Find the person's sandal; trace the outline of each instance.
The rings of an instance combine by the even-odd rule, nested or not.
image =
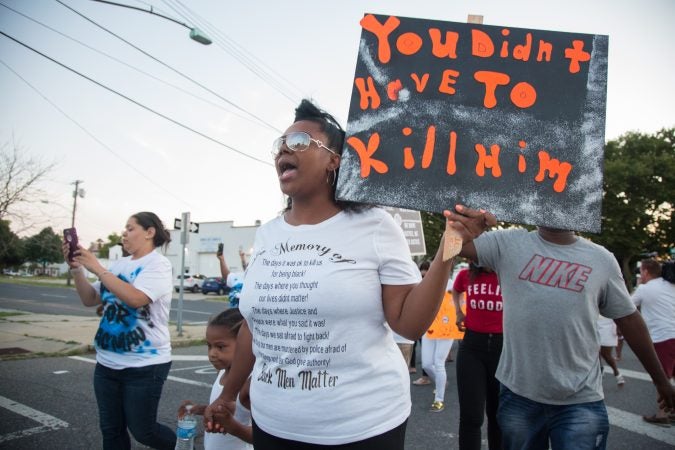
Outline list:
[[[427,385],[431,384],[431,382],[428,378],[422,377],[421,377],[416,380],[412,382],[412,384],[420,386],[421,385]]]
[[[430,412],[442,412],[444,409],[444,403],[441,401],[434,401],[431,406],[430,408]]]
[[[669,426],[670,422],[669,418],[667,417],[658,417],[655,415],[651,415],[653,416],[644,416],[642,417],[645,422],[658,425],[664,425]]]

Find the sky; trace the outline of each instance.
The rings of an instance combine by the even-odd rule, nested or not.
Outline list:
[[[143,12],[87,0],[0,0],[0,31],[91,79],[94,83],[0,34],[0,145],[16,145],[22,154],[56,166],[41,183],[32,203],[18,206],[26,221],[13,221],[12,230],[27,236],[48,225],[58,232],[71,224],[74,182],[81,179],[84,198],[78,197],[75,224],[83,244],[121,232],[129,215],[143,210],[155,211],[169,229],[183,212],[191,212],[191,222],[233,221],[235,225],[245,226],[275,218],[284,205],[271,157],[271,142],[292,123],[294,108],[302,98],[311,98],[346,125],[361,28],[359,22],[364,13],[464,22],[469,14],[483,15],[485,25],[609,35],[609,62],[605,140],[612,140],[629,131],[651,133],[675,125],[675,89],[671,86],[675,65],[672,31],[675,15],[673,0],[568,0],[563,2],[483,0],[408,1],[396,0],[344,0],[331,2],[312,0],[229,2],[210,0],[119,0],[125,4],[154,11],[203,30],[215,43],[206,47],[192,40],[183,26]],[[103,29],[104,28],[143,50],[144,54]]]

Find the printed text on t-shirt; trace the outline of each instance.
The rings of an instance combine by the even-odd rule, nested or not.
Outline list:
[[[558,260],[548,257],[535,254],[519,275],[519,279],[530,281],[535,283],[558,288],[580,292],[584,289],[584,285],[592,271],[592,268],[581,264]]]

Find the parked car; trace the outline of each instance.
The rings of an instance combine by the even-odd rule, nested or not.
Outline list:
[[[185,291],[190,291],[194,293],[199,291],[206,277],[202,275],[185,275],[184,282],[183,286]],[[182,275],[178,275],[174,284],[174,288],[176,292],[179,292]]]
[[[221,277],[210,277],[205,279],[201,287],[202,293],[206,295],[211,292],[214,292],[219,295],[223,295],[229,292],[230,288],[226,284],[226,280]]]

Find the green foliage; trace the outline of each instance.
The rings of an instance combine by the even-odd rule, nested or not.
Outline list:
[[[445,229],[445,219],[442,214],[422,211],[421,215],[427,253],[422,259],[433,259],[439,246],[442,235]]]
[[[23,263],[23,243],[19,237],[10,230],[10,222],[5,220],[0,220],[0,268],[17,267]]]
[[[46,227],[37,234],[26,238],[24,242],[26,260],[30,262],[35,262],[41,264],[44,270],[46,265],[50,263],[63,262],[63,254],[61,250],[62,241],[61,236],[53,231],[51,227]]]
[[[116,233],[113,233],[107,236],[108,241],[102,245],[99,254],[100,258],[109,258],[109,252],[110,248],[120,243],[122,239],[121,236]]]
[[[669,248],[675,247],[675,230],[673,226],[673,201],[675,197],[675,128],[661,130],[653,134],[629,132],[614,140],[607,143],[605,148],[604,189],[602,220],[602,233],[597,236],[589,236],[592,240],[608,248],[616,257],[622,266],[624,276],[629,284],[632,277],[630,269],[641,258],[641,254],[653,252],[665,257]]]

